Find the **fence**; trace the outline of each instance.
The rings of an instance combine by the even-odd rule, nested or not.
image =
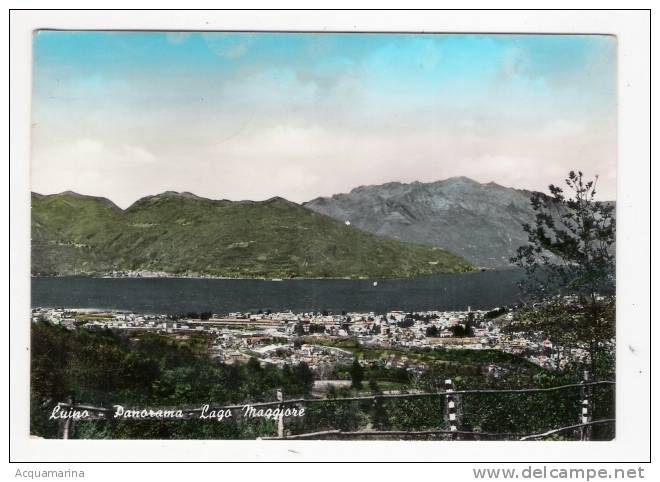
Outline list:
[[[592,440],[594,428],[608,427],[605,435],[599,435],[596,439],[613,438],[613,392],[596,396],[595,389],[615,387],[615,381],[593,381],[542,388],[456,390],[452,380],[447,379],[443,390],[433,392],[394,394],[315,399],[298,398],[285,400],[280,389],[275,401],[201,408],[151,408],[152,412],[179,410],[179,420],[196,420],[205,412],[230,413],[233,420],[244,419],[246,406],[257,410],[279,409],[278,414],[287,409],[305,409],[304,416],[274,416],[274,424],[266,429],[276,433],[259,435],[253,438],[268,440],[279,439],[360,439],[364,438],[454,440],[539,440],[554,436],[583,440]],[[86,412],[84,421],[111,420],[115,419],[116,409],[74,403],[70,400],[58,404],[60,410],[71,412]],[[83,421],[73,417],[60,420],[60,437],[74,438],[75,425]],[[555,426],[539,426],[541,422],[549,422]],[[601,407],[594,406],[597,398]],[[594,413],[601,418],[594,419]]]

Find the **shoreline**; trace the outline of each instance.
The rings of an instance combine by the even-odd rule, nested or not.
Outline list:
[[[94,275],[80,274],[52,275],[39,275],[31,274],[30,279],[44,279],[51,278],[55,279],[64,278],[95,279],[173,279],[196,280],[244,280],[278,282],[305,280],[315,281],[330,280],[361,281],[404,280],[411,280],[422,279],[439,276],[467,275],[479,273],[492,272],[506,272],[515,271],[519,268],[513,267],[506,267],[504,268],[479,268],[469,271],[461,271],[431,274],[411,277],[390,277],[386,276],[362,277],[296,277],[288,278],[266,277],[235,277],[204,275],[178,275],[169,273],[163,276],[151,275],[127,276]]]

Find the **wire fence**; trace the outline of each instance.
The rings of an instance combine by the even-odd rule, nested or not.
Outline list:
[[[433,392],[391,394],[330,398],[303,398],[285,399],[279,389],[275,401],[231,405],[179,408],[173,407],[153,408],[145,415],[143,409],[135,409],[141,424],[152,422],[161,427],[165,424],[188,424],[179,436],[183,438],[256,438],[266,440],[289,439],[324,439],[527,440],[559,439],[566,440],[608,440],[614,438],[615,423],[614,404],[614,381],[593,381],[549,387],[514,389],[482,389],[456,390],[451,379],[445,381],[445,389]],[[86,412],[84,419],[67,418],[60,421],[60,437],[65,438],[86,438],[85,424],[97,424],[102,421],[114,426],[136,422],[117,417],[117,407],[101,407],[75,403],[71,400],[57,404],[63,412]],[[224,429],[208,429],[210,414],[218,421],[218,414],[223,414]],[[162,420],[162,413],[177,412],[177,420]],[[261,418],[249,414],[261,413]]]

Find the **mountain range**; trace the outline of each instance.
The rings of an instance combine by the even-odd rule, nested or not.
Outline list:
[[[347,193],[314,199],[301,205],[276,197],[262,202],[213,200],[186,193],[167,192],[142,198],[124,211],[107,199],[68,192],[52,195],[32,194],[32,273],[61,275],[80,274],[98,275],[114,272],[159,272],[177,275],[205,275],[235,277],[405,277],[471,270],[475,268],[507,268],[518,247],[526,243],[527,236],[522,227],[524,223],[533,224],[535,215],[530,202],[533,191],[510,188],[493,183],[479,183],[463,176],[434,182],[391,183],[358,187]]]
[[[509,188],[493,183],[482,184],[465,177],[454,177],[445,180],[428,183],[414,182],[409,184],[396,182],[379,185],[357,187],[348,193],[318,198],[303,204],[310,210],[341,220],[368,232],[391,239],[440,247],[460,256],[479,267],[496,268],[511,267],[509,260],[518,247],[526,243],[527,236],[522,227],[523,223],[533,224],[535,215],[530,203],[531,191]]]
[[[66,192],[52,195],[32,194],[32,275],[138,276],[143,275],[211,276],[239,278],[317,278],[412,277],[474,270],[473,266],[462,258],[438,247],[404,242],[372,234],[346,223],[278,197],[261,202],[213,200],[186,193],[167,192],[142,198],[123,211],[108,199]]]

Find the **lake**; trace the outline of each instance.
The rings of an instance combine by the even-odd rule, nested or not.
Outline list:
[[[435,309],[448,310],[486,309],[517,302],[517,282],[524,274],[516,269],[459,274],[452,274],[412,279],[345,280],[323,280],[301,279],[277,281],[261,280],[195,279],[171,278],[135,278],[33,277],[32,282],[32,307],[68,307],[109,309],[151,313],[169,313],[210,311],[220,313],[266,309],[281,311],[289,309],[296,312],[329,310],[334,312],[347,311],[365,311],[384,312],[390,310],[402,310],[406,311]]]

